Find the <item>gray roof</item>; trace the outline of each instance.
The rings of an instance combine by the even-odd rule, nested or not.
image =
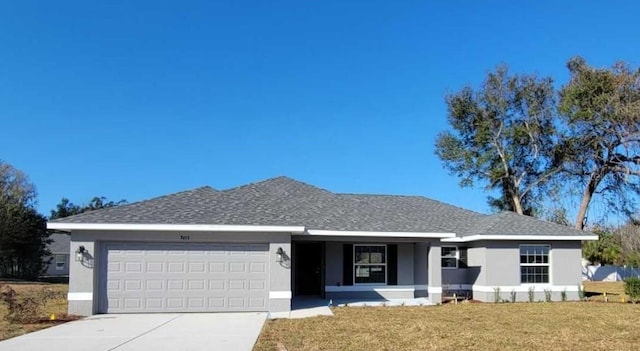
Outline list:
[[[286,177],[279,177],[222,191],[207,187],[203,187],[126,205],[81,214],[52,221],[62,223],[122,223],[145,224],[202,224],[304,226],[308,229],[327,230],[405,232],[452,232],[460,235],[487,234],[513,234],[572,235],[584,233],[566,227],[515,214],[485,215],[419,196],[352,194],[338,194]]]
[[[51,233],[49,239],[53,241],[49,244],[48,243],[48,248],[52,254],[69,254],[70,250],[70,235],[65,233]]]
[[[489,235],[493,234],[506,235],[585,235],[586,233],[573,228],[541,220],[528,216],[520,215],[513,212],[503,212],[491,215],[487,215],[480,219],[470,231],[459,233],[462,235]]]

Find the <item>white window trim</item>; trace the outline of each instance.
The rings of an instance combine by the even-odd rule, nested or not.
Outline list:
[[[388,250],[386,244],[363,244],[353,244],[352,262],[353,280],[353,285],[357,285],[364,286],[368,285],[372,286],[379,285],[387,285],[388,279]],[[379,266],[384,264],[385,270],[385,276],[384,283],[356,283],[356,266]],[[378,263],[358,264],[355,262],[356,256],[356,246],[364,247],[368,247],[375,246],[384,247],[384,263]]]
[[[441,262],[442,264],[442,259],[447,258],[453,258],[455,257],[455,267],[440,267],[443,269],[458,269],[459,267],[459,250],[458,246],[452,245],[444,245],[442,246],[441,247],[441,252],[442,254],[442,248],[446,248],[444,247],[450,248],[454,248],[455,250],[455,256],[444,256],[441,254]]]
[[[519,269],[520,281],[520,286],[530,287],[534,286],[537,287],[552,286],[552,248],[551,244],[520,244],[518,253],[519,267],[520,268],[524,266],[527,267],[548,267],[548,281],[541,283],[522,283],[522,273]],[[544,246],[548,247],[548,263],[526,263],[524,264],[520,262],[521,258],[521,250],[522,246]]]
[[[66,256],[64,255],[63,255],[58,254],[54,255],[55,266],[55,270],[57,271],[61,271],[65,269],[67,262]],[[59,260],[60,257],[63,260]]]

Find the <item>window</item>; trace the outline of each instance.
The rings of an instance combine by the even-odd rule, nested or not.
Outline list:
[[[465,247],[462,247],[458,248],[458,257],[459,255],[458,264],[458,268],[468,268],[468,257],[467,248]]]
[[[55,270],[63,270],[65,269],[66,261],[66,256],[64,255],[55,255]]]
[[[520,245],[520,259],[521,283],[525,284],[548,283],[550,282],[549,277],[549,269],[550,265],[549,260],[550,245]]]
[[[457,247],[453,246],[443,246],[441,249],[441,264],[442,268],[458,268],[458,257],[459,259]]]
[[[386,284],[387,256],[386,245],[354,245],[354,284]]]

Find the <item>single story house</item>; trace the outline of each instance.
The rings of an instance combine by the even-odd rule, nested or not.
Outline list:
[[[518,300],[525,301],[531,288],[537,300],[543,299],[546,289],[558,300],[564,291],[569,299],[577,299],[581,278],[581,241],[598,239],[595,235],[559,225],[511,213],[485,215],[419,196],[343,194],[335,193],[285,177],[279,177],[222,191],[203,187],[126,205],[89,212],[48,222],[48,228],[70,233],[72,257],[70,264],[69,313],[84,315],[104,313],[254,311],[287,312],[295,296],[314,295],[326,298],[385,299],[426,297],[433,303],[441,303],[443,295],[455,291],[472,294],[474,299],[492,302],[497,289],[507,298],[515,291]]]
[[[47,247],[51,254],[44,260],[47,264],[46,269],[42,275],[46,277],[65,277],[69,275],[70,238],[70,235],[65,233],[53,233],[48,237],[51,241],[47,246]]]

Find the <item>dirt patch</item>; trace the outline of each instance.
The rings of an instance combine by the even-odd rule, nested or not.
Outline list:
[[[67,315],[67,301],[66,297],[68,289],[67,284],[55,284],[36,282],[13,281],[9,282],[3,280],[0,284],[6,285],[15,291],[17,302],[21,303],[28,299],[32,299],[37,300],[42,298],[42,294],[46,294],[45,302],[37,308],[20,317],[20,321],[10,320],[9,316],[9,311],[5,303],[0,303],[0,340],[2,340],[69,321],[78,319],[78,316],[71,316]],[[56,318],[52,322],[51,318],[52,313]]]

